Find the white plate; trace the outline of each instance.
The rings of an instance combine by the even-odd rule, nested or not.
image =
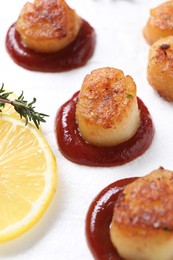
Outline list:
[[[15,1],[7,0],[0,3],[0,15],[1,19],[0,40],[0,85],[2,81],[6,88],[10,89],[19,95],[23,89],[25,96],[29,101],[35,96],[37,99],[37,110],[49,114],[51,118],[48,118],[47,123],[42,125],[43,132],[51,147],[56,157],[59,170],[58,189],[51,205],[37,225],[31,230],[15,240],[0,245],[0,259],[9,259],[18,260],[33,259],[42,260],[47,259],[70,260],[93,259],[87,246],[85,238],[85,218],[87,210],[93,198],[107,185],[119,179],[132,176],[141,176],[160,166],[173,170],[172,157],[173,135],[173,104],[165,101],[149,86],[146,77],[147,59],[149,47],[145,41],[142,34],[142,30],[149,16],[149,9],[163,2],[159,0],[135,0],[131,1],[119,0],[69,0],[68,3],[73,8],[94,27],[97,35],[97,43],[94,55],[84,67],[64,73],[44,73],[32,72],[24,69],[15,64],[6,52],[5,43],[5,39],[6,33],[11,24],[15,22],[23,5],[25,4],[25,0],[21,0]],[[125,74],[131,75],[134,79],[137,85],[138,95],[144,102],[147,106],[152,116],[156,131],[153,143],[149,150],[142,156],[127,164],[119,167],[101,168],[96,168],[81,166],[77,165],[66,160],[60,153],[56,144],[54,132],[54,121],[57,110],[61,105],[73,95],[73,93],[80,89],[84,76],[92,70],[104,66],[112,66],[123,70]]]

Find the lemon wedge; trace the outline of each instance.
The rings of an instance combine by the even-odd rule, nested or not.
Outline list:
[[[0,196],[0,242],[4,242],[14,238],[20,235],[31,228],[39,219],[43,214],[50,203],[56,188],[56,180],[57,172],[56,161],[52,152],[47,142],[39,130],[31,124],[25,126],[22,121],[5,115],[0,115]]]

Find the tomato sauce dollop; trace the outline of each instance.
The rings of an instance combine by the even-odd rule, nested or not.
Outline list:
[[[63,49],[57,52],[49,53],[44,53],[36,52],[28,48],[24,43],[20,35],[16,29],[15,23],[10,27],[7,33],[6,40],[6,47],[9,54],[15,63],[29,70],[35,71],[46,72],[59,72],[66,71],[80,67],[85,65],[88,60],[92,55],[94,51],[95,47],[96,38],[94,29],[90,25],[89,23],[82,19],[82,24],[78,34],[76,38],[73,42]]]
[[[140,111],[141,120],[140,125],[137,131],[134,136],[130,139],[118,145],[114,146],[104,147],[106,146],[97,146],[87,143],[82,137],[78,129],[78,125],[75,118],[76,104],[78,97],[79,91],[73,95],[73,97],[63,105],[61,107],[57,113],[55,124],[55,132],[58,145],[61,152],[67,159],[78,164],[90,166],[115,166],[124,164],[136,158],[144,153],[149,147],[153,139],[154,133],[154,129],[151,117],[147,108],[142,101],[138,97],[138,104]]]
[[[110,225],[112,221],[114,205],[119,195],[123,190],[125,186],[137,179],[136,176],[132,178],[128,178],[117,181],[111,184],[101,191],[93,201],[90,206],[87,213],[85,230],[86,232],[86,237],[88,245],[93,255],[95,260],[120,260],[124,259],[120,257],[116,249],[113,245],[110,238]]]

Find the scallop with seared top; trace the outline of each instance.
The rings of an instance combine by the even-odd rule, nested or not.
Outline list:
[[[140,119],[136,95],[136,86],[133,80],[130,76],[125,76],[121,70],[113,68],[106,67],[104,68],[96,69],[86,76],[83,82],[78,99],[76,109],[76,117],[81,135],[87,141],[92,144],[100,146],[112,146],[123,142],[129,139],[134,135],[138,128]]]
[[[173,171],[169,171],[162,168],[157,169],[144,177],[141,177],[125,187],[115,204],[110,234],[112,242],[119,253],[119,255],[125,259],[142,260],[142,259],[149,260],[169,260],[173,259]]]
[[[88,22],[78,16],[74,10],[70,8],[64,0],[34,0],[34,3],[27,2],[24,6],[16,22],[11,25],[6,36],[6,47],[9,54],[16,64],[33,71],[50,72],[58,72],[71,70],[85,65],[94,52],[96,40],[95,30],[90,25]]]
[[[76,163],[92,166],[110,166],[121,165],[135,159],[146,151],[151,144],[154,134],[154,129],[151,117],[147,108],[140,98],[136,96],[136,85],[131,76],[125,76],[121,70],[114,68],[106,67],[93,70],[90,74],[85,77],[80,91],[76,92],[72,97],[59,108],[57,114],[55,122],[55,130],[58,146],[63,155],[70,160]]]
[[[156,41],[160,39],[161,38],[166,37],[170,35],[173,35],[173,1],[168,1],[150,10],[150,17],[143,31],[143,34],[147,42],[151,45]]]
[[[70,8],[64,0],[35,0],[34,3],[27,2],[24,6],[20,14],[16,24],[16,28],[26,45],[33,50],[40,52],[55,52],[60,50],[64,48],[72,42],[76,37],[79,31],[81,23],[81,18],[77,15],[75,11]]]
[[[147,76],[148,80],[150,84],[154,89],[158,91],[159,94],[167,100],[169,101],[173,101],[173,48],[173,36],[168,36],[168,37],[160,39],[151,46],[149,53],[148,61]]]

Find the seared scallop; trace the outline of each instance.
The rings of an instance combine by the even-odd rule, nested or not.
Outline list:
[[[147,42],[151,45],[156,41],[160,39],[161,38],[171,35],[173,35],[173,1],[168,1],[150,10],[150,16],[147,22],[143,31],[144,36]]]
[[[160,168],[147,175],[138,179],[125,187],[115,204],[110,232],[113,245],[115,246],[119,254],[123,259],[134,260],[173,260],[173,171],[165,170],[164,168]]]
[[[55,52],[60,50],[64,48],[71,43],[75,39],[78,34],[81,24],[81,20],[74,10],[70,8],[64,0],[35,0],[33,3],[27,2],[24,6],[20,14],[16,24],[16,30],[20,33],[21,37],[26,45],[31,49],[38,52]]]
[[[151,46],[149,53],[148,61],[147,76],[149,84],[156,90],[157,90],[159,94],[167,100],[169,101],[173,101],[173,36],[168,36],[168,37],[160,39]]]
[[[96,69],[86,76],[83,82],[78,99],[76,109],[76,118],[79,128],[79,130],[84,140],[92,144],[99,146],[111,146],[119,144],[131,138],[136,132],[139,126],[140,120],[140,114],[138,108],[136,93],[136,86],[133,80],[130,76],[125,76],[121,70],[113,68],[106,67],[104,68]]]

